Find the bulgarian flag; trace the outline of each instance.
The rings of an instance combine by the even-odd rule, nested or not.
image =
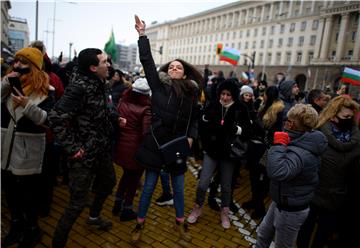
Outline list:
[[[355,85],[359,85],[360,87],[360,71],[356,70],[346,67],[345,66],[344,72],[343,70],[341,81],[345,83],[349,83]]]
[[[236,50],[237,49],[229,48],[226,47],[222,49],[220,56],[220,61],[224,61],[228,62],[233,65],[237,65],[238,62],[240,58],[240,51]]]

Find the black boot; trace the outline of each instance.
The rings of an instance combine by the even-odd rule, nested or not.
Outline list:
[[[24,236],[19,245],[18,248],[32,248],[36,246],[40,241],[43,234],[42,230],[38,227],[30,227],[32,228],[27,228],[24,233]]]
[[[220,211],[220,207],[215,199],[216,198],[210,197],[208,197],[208,204],[211,209],[215,211]]]
[[[2,245],[3,247],[7,247],[20,242],[24,234],[24,225],[23,221],[19,220],[14,220],[11,222],[11,226],[9,232],[5,237]]]
[[[242,208],[247,209],[254,209],[255,207],[255,202],[252,200],[248,200],[250,201],[244,202],[241,206]]]
[[[120,200],[115,200],[113,209],[112,210],[113,215],[119,215],[119,214],[121,211],[123,206],[122,205],[122,201]]]
[[[239,210],[239,209],[236,204],[232,201],[230,203],[229,209],[230,207],[230,209],[233,213],[237,213]]]
[[[121,213],[120,217],[120,221],[128,221],[133,220],[137,218],[137,214],[131,209],[124,208],[122,212]]]

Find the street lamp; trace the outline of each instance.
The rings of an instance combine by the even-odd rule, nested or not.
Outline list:
[[[71,51],[73,43],[71,41],[69,44],[69,63],[71,60]]]

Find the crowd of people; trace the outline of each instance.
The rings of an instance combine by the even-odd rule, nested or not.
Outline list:
[[[188,225],[195,225],[201,218],[209,187],[208,206],[218,212],[221,225],[225,230],[231,227],[229,213],[238,211],[233,194],[237,184],[242,183],[239,173],[242,165],[250,172],[251,200],[241,203],[241,207],[251,211],[251,217],[259,221],[256,247],[269,247],[273,241],[276,247],[327,247],[346,247],[356,241],[356,233],[345,220],[359,220],[359,204],[356,198],[360,193],[360,158],[359,103],[344,92],[345,87],[332,94],[320,89],[313,89],[308,92],[300,92],[298,83],[279,72],[273,82],[255,79],[244,73],[238,78],[233,71],[226,79],[222,71],[212,72],[208,65],[202,73],[193,65],[181,59],[172,60],[157,69],[151,53],[151,46],[146,34],[146,24],[135,15],[135,28],[139,35],[139,56],[143,69],[137,76],[128,75],[113,67],[112,62],[102,50],[95,48],[84,49],[71,61],[64,66],[52,64],[41,41],[34,41],[30,46],[17,51],[13,61],[1,79],[1,170],[2,188],[11,217],[10,230],[2,241],[4,248],[17,243],[23,248],[34,247],[41,239],[43,233],[38,224],[38,219],[49,215],[55,186],[60,174],[69,189],[70,197],[53,235],[52,247],[65,247],[72,227],[88,203],[88,193],[94,193],[86,223],[100,230],[110,230],[113,222],[101,215],[104,201],[114,193],[113,213],[121,221],[136,221],[130,235],[133,242],[140,241],[154,191],[160,175],[163,193],[155,202],[159,205],[173,205],[175,210],[174,225],[181,239],[191,240]],[[185,213],[184,189],[189,151],[202,163],[191,213]],[[165,154],[173,151],[163,148],[180,141],[185,137],[184,147],[173,154]],[[245,143],[242,155],[233,155],[234,142]],[[142,184],[138,207],[134,210],[134,197]],[[116,179],[114,164],[121,167],[123,172],[120,179]],[[221,188],[220,207],[215,199],[219,184]],[[265,206],[264,200],[269,195],[272,201],[270,206]]]

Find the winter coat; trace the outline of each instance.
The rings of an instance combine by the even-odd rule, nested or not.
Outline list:
[[[334,211],[335,210],[339,210],[344,204],[348,188],[349,181],[347,177],[352,176],[349,172],[354,171],[353,167],[358,166],[360,157],[360,132],[357,127],[354,126],[352,130],[350,142],[343,143],[336,139],[332,132],[332,124],[327,121],[320,129],[328,139],[329,144],[321,159],[321,165],[319,174],[320,178],[319,186],[317,187],[313,201],[319,207]]]
[[[231,144],[235,137],[237,130],[237,126],[241,127],[242,131],[240,135],[245,139],[249,138],[247,132],[251,124],[247,113],[246,106],[242,105],[239,101],[234,102],[234,104],[230,106],[225,115],[225,108],[221,105],[219,101],[215,101],[205,108],[204,115],[200,118],[199,131],[204,151],[211,157],[215,159],[229,159],[230,157]],[[221,126],[221,120],[225,120]]]
[[[132,170],[139,170],[143,168],[134,160],[135,152],[139,146],[145,134],[148,132],[151,121],[151,101],[149,95],[145,95],[135,92],[128,88],[124,93],[122,98],[118,106],[118,111],[120,116],[126,119],[126,123],[125,127],[120,127],[119,133],[117,139],[114,158],[115,163],[121,166],[125,169]]]
[[[46,141],[46,128],[47,112],[53,107],[54,101],[54,87],[50,86],[48,96],[39,96],[34,93],[30,94],[28,103],[25,107],[19,106],[14,110],[13,105],[13,101],[10,92],[10,85],[8,79],[5,77],[1,84],[1,168],[10,171],[15,175],[25,175],[40,174],[42,170]]]
[[[105,91],[105,83],[93,74],[89,74],[81,71],[75,71],[72,76],[69,84],[66,88],[63,96],[58,101],[53,109],[49,112],[49,119],[50,125],[57,140],[62,146],[70,158],[77,153],[82,147],[85,153],[81,163],[86,167],[92,167],[95,159],[110,154],[111,146],[112,124],[117,125],[117,121],[118,115],[115,108],[113,112],[107,105],[107,99]]]
[[[284,125],[284,121],[285,121],[287,117],[287,113],[290,109],[292,107],[296,104],[296,102],[294,98],[292,96],[292,88],[296,83],[296,81],[292,80],[285,80],[280,83],[278,87],[279,91],[279,96],[280,98],[283,102],[285,106],[284,110],[283,111],[283,127]]]
[[[187,136],[194,139],[197,138],[197,118],[198,108],[197,106],[198,92],[195,92],[194,96],[185,96],[182,98],[177,97],[171,78],[166,73],[162,72],[158,73],[153,59],[151,53],[149,41],[146,36],[141,36],[138,41],[140,60],[143,66],[147,80],[152,92],[151,102],[152,112],[152,117],[151,126],[154,136],[149,131],[145,136],[135,156],[136,160],[141,163],[144,167],[159,171],[164,169],[174,174],[184,174],[187,168],[186,161],[178,166],[165,166],[162,155],[154,139],[155,136],[159,145],[166,143],[178,137],[185,135],[188,124],[189,116],[190,120]],[[195,84],[197,82],[191,81]]]
[[[111,86],[111,90],[112,100],[115,106],[117,106],[121,97],[123,93],[128,87],[123,82],[117,81],[118,82],[113,82],[115,83]]]
[[[327,145],[327,138],[319,131],[312,131],[303,133],[289,132],[291,142],[287,146],[283,145],[275,145],[270,148],[268,154],[267,168],[268,176],[271,180],[270,187],[270,194],[273,200],[280,206],[289,206],[291,207],[308,205],[313,196],[316,186],[318,185],[319,179],[318,173],[320,165],[320,157],[326,149]]]

